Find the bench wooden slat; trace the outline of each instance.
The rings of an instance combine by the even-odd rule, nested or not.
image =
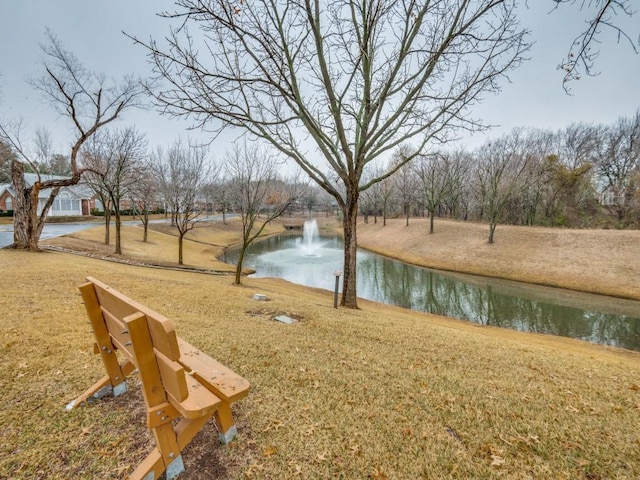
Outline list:
[[[188,394],[185,400],[178,402],[168,394],[170,403],[177,409],[184,418],[195,419],[205,416],[209,419],[219,407],[221,403],[221,399],[204,387],[195,379],[188,375],[186,375],[186,382]]]
[[[141,304],[130,299],[119,292],[91,277],[86,278],[95,285],[98,298],[102,307],[110,312],[116,317],[122,320],[126,317],[137,312],[143,313],[147,318],[148,327],[155,347],[172,360],[176,361],[180,358],[180,353],[177,341],[177,336],[170,320],[160,314]]]
[[[249,391],[250,385],[248,381],[234,372],[230,369],[199,350],[187,342],[178,337],[178,343],[182,354],[179,361],[189,372],[214,393],[230,404],[247,396]]]
[[[131,344],[131,340],[125,325],[121,320],[117,318],[109,311],[103,307],[101,307],[102,314],[110,335],[111,340],[118,350],[122,352],[130,361],[134,362],[134,356]]]
[[[148,406],[154,406],[166,401],[167,399],[160,374],[157,364],[155,354],[147,326],[146,318],[144,314],[137,312],[125,318],[124,322],[135,346],[135,363],[139,373],[143,395]]]
[[[101,309],[95,288],[91,282],[80,286],[81,293],[98,347],[98,351],[101,357],[111,384],[115,385],[124,381],[125,376],[122,371],[115,355],[112,354],[113,346],[109,332],[101,313]]]
[[[180,364],[171,360],[158,350],[156,348],[155,351],[156,359],[164,387],[174,400],[181,402],[186,399],[189,394],[184,369]]]

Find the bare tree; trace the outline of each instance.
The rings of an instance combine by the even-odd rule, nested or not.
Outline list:
[[[113,208],[115,220],[115,254],[122,254],[121,227],[121,207],[122,201],[129,198],[135,186],[149,173],[142,167],[147,143],[143,134],[139,133],[133,126],[116,131],[105,131],[94,136],[94,140],[83,156],[83,165],[86,170],[85,176],[87,181],[97,195],[109,203],[105,207],[105,243],[109,244],[110,215],[106,210]]]
[[[356,285],[356,221],[360,193],[400,169],[413,155],[381,172],[366,183],[361,179],[371,163],[390,154],[397,146],[412,140],[416,154],[430,143],[444,141],[458,128],[475,130],[483,127],[468,111],[485,93],[498,90],[498,81],[518,65],[528,45],[515,17],[514,0],[457,0],[429,2],[406,0],[301,2],[257,0],[251,2],[219,0],[177,0],[178,11],[163,16],[180,22],[180,27],[171,31],[166,45],[136,40],[148,49],[158,77],[165,81],[165,88],[152,92],[161,111],[194,120],[194,126],[218,130],[233,126],[266,141],[293,160],[321,187],[334,197],[342,212],[345,248],[342,305],[357,308]],[[309,151],[313,146],[320,153],[323,164]],[[191,25],[200,31],[198,36],[187,30]]]
[[[434,234],[434,219],[438,210],[442,205],[447,197],[452,195],[455,187],[458,183],[458,176],[460,172],[461,163],[453,161],[448,154],[436,153],[436,154],[421,156],[414,165],[413,169],[420,181],[421,199],[425,208],[429,212],[430,220],[429,234]]]
[[[158,210],[159,187],[156,176],[147,174],[142,176],[137,183],[134,184],[130,194],[131,203],[135,210],[135,215],[139,218],[143,225],[143,242],[148,242],[148,231],[151,209]],[[153,171],[153,168],[146,158],[144,169],[148,172]]]
[[[95,196],[102,206],[105,230],[104,239],[105,246],[110,244],[110,234],[111,216],[113,208],[111,198],[105,184],[105,177],[108,177],[108,171],[110,168],[106,158],[107,154],[103,150],[103,146],[98,137],[94,136],[86,142],[80,154],[80,162],[84,167],[83,181],[87,184]]]
[[[10,146],[6,143],[0,140],[0,184],[6,183],[10,183],[11,179],[11,164],[15,157],[15,155]]]
[[[386,179],[384,181],[373,184],[369,189],[362,191],[359,202],[362,202],[361,208],[365,216],[365,220],[368,224],[368,215],[374,215],[374,223],[377,224],[378,216],[380,216],[383,203],[384,203],[386,212],[386,202],[389,197],[384,193],[391,193],[389,190],[390,180]],[[362,182],[369,182],[372,178],[380,175],[381,171],[380,167],[369,168],[365,174],[363,175]]]
[[[393,177],[395,186],[395,190],[399,198],[401,204],[402,212],[405,216],[406,226],[408,226],[411,212],[411,208],[414,204],[416,199],[416,189],[417,185],[413,171],[410,167],[403,159],[413,154],[411,147],[407,145],[401,145],[395,151],[391,161],[403,163],[403,166],[397,170]]]
[[[477,159],[478,187],[484,200],[484,208],[489,224],[488,243],[493,243],[495,230],[498,224],[502,219],[505,209],[515,193],[521,188],[523,175],[527,167],[528,156],[525,151],[521,131],[515,129],[513,132],[485,145],[479,150]]]
[[[379,182],[380,186],[380,204],[381,212],[383,219],[383,226],[386,226],[389,210],[390,205],[396,192],[395,184],[390,177],[386,177]]]
[[[174,225],[178,232],[178,262],[181,266],[184,262],[183,247],[185,235],[196,227],[198,217],[202,209],[202,204],[198,201],[203,187],[209,182],[213,181],[213,172],[207,160],[207,151],[204,147],[191,144],[185,145],[178,139],[164,153],[162,149],[157,150],[154,168],[160,187],[163,192],[168,207],[171,211]]]
[[[229,187],[228,191],[234,211],[240,215],[242,223],[242,239],[236,267],[234,283],[239,285],[241,281],[242,267],[247,248],[263,231],[270,222],[281,216],[292,203],[299,198],[302,192],[301,185],[297,182],[284,182],[277,173],[282,161],[256,144],[235,145],[233,150],[228,153],[225,162],[225,170]]]
[[[629,212],[633,204],[632,200],[638,187],[635,175],[640,169],[640,110],[638,110],[633,118],[621,118],[606,130],[603,143],[597,162],[597,171],[604,183],[604,188],[608,194],[607,205],[615,214],[618,220],[622,220]]]
[[[71,175],[68,179],[46,179],[41,177],[31,186],[27,185],[24,178],[25,163],[33,165],[34,159],[23,146],[18,133],[11,133],[8,125],[0,125],[0,135],[15,151],[21,159],[12,161],[12,179],[16,192],[14,219],[14,248],[36,251],[46,216],[61,187],[78,184],[82,171],[78,165],[78,155],[83,144],[103,127],[117,118],[127,109],[138,105],[139,98],[142,91],[139,82],[131,78],[125,78],[120,84],[109,81],[102,75],[88,71],[72,53],[64,48],[60,41],[52,33],[47,31],[47,43],[40,46],[44,55],[43,65],[44,73],[42,77],[31,82],[32,86],[41,92],[63,118],[69,120],[73,126],[75,134],[71,147],[69,156]],[[40,210],[38,204],[39,192],[50,188],[49,197]]]
[[[593,45],[599,43],[599,38],[602,27],[613,30],[617,36],[619,41],[623,39],[628,42],[634,52],[639,53],[636,43],[640,44],[640,34],[637,40],[632,39],[628,33],[615,21],[615,17],[620,14],[631,18],[635,13],[632,9],[630,0],[591,0],[587,2],[583,0],[551,0],[557,4],[556,8],[561,4],[579,4],[581,9],[586,8],[594,12],[587,24],[587,28],[578,35],[573,41],[566,58],[559,66],[565,73],[563,82],[565,90],[569,92],[568,83],[574,80],[579,80],[583,74],[590,75],[595,75],[594,66],[600,51]]]
[[[551,135],[551,143],[544,147],[547,151],[540,169],[545,184],[544,191],[544,219],[554,225],[568,226],[578,222],[585,207],[593,197],[593,166],[598,161],[599,149],[603,143],[604,127],[589,125],[582,123],[575,123]]]

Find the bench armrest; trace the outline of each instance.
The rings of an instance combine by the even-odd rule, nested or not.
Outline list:
[[[217,396],[226,402],[231,403],[241,399],[247,396],[250,388],[249,382],[224,365],[218,362],[187,342],[178,337],[178,342],[181,356],[178,361],[186,370],[191,375],[199,381],[204,386]]]

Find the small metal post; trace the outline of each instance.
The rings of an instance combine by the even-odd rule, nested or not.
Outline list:
[[[341,270],[336,270],[334,273],[335,278],[335,282],[334,303],[334,308],[338,309],[338,301],[339,283],[339,279],[342,274]]]

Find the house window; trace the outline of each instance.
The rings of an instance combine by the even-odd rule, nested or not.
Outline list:
[[[52,207],[53,211],[62,211],[67,212],[72,210],[73,201],[70,197],[69,193],[63,191],[54,201]]]
[[[12,202],[12,198],[10,197],[6,197],[5,200],[5,206],[7,211],[13,210]]]

